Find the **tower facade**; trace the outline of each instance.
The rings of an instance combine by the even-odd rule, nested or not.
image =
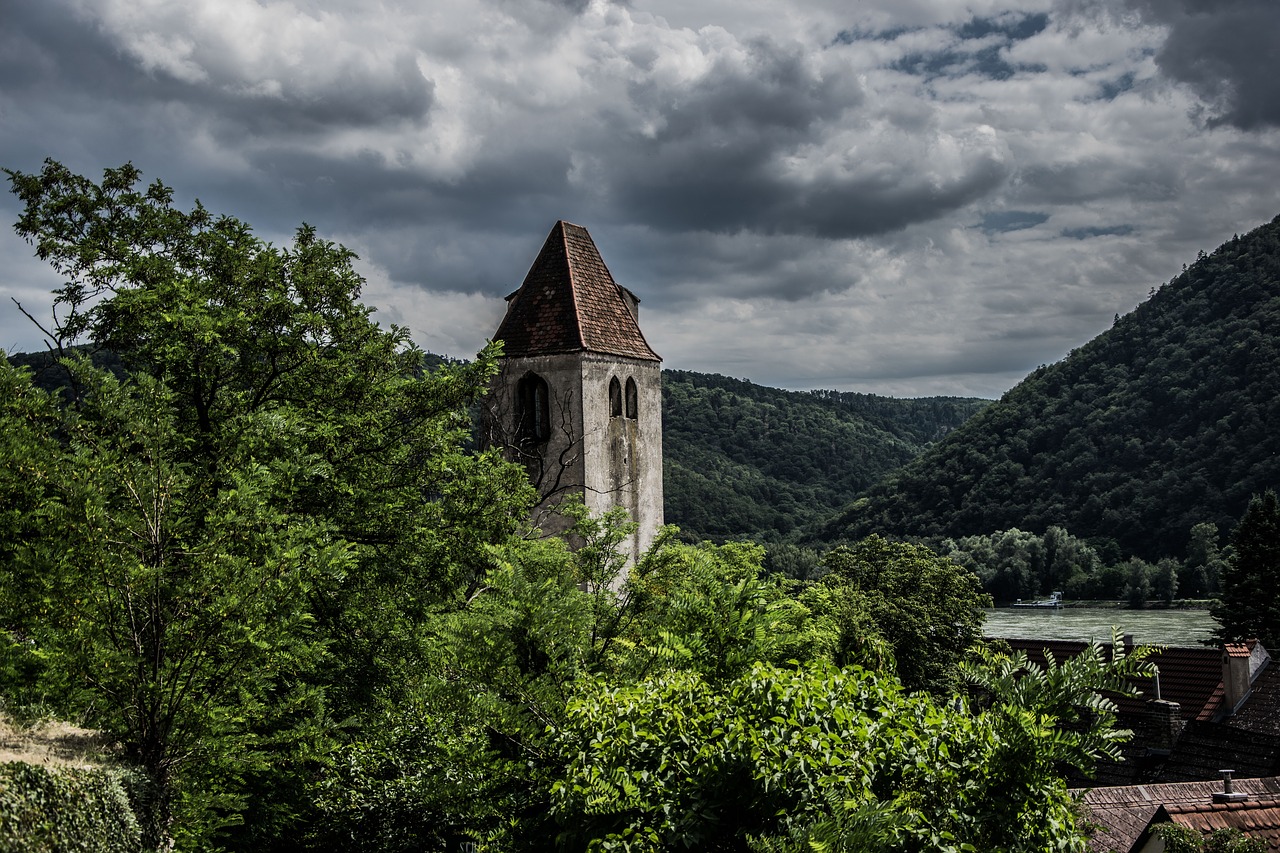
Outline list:
[[[632,563],[648,548],[663,523],[661,385],[661,360],[648,345],[638,325],[639,298],[613,280],[586,228],[561,221],[554,226],[519,289],[507,297],[507,312],[493,338],[504,343],[504,353],[486,412],[485,440],[525,466],[542,499],[533,519],[545,533],[562,533],[571,522],[556,510],[566,497],[576,494],[594,514],[620,505],[640,527],[625,548]]]

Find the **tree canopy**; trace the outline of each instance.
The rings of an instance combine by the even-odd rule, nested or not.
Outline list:
[[[1256,637],[1266,648],[1280,648],[1280,592],[1276,582],[1280,574],[1280,504],[1274,491],[1268,490],[1254,497],[1235,531],[1233,539],[1234,550],[1223,573],[1223,594],[1212,610],[1215,619],[1222,625],[1217,634],[1222,641],[1240,641]]]
[[[823,521],[876,482],[916,456],[989,404],[986,400],[944,397],[904,400],[850,392],[823,391],[791,392],[726,377],[671,369],[663,371],[664,494],[667,522],[678,525],[689,539],[748,539],[770,543],[782,542]]]
[[[416,625],[425,612],[466,595],[488,566],[487,546],[505,540],[522,518],[529,492],[519,471],[493,458],[463,452],[471,405],[492,365],[492,352],[472,364],[428,373],[403,329],[379,329],[358,299],[361,282],[348,251],[301,227],[289,248],[266,245],[237,219],[175,208],[170,190],[158,181],[143,189],[133,166],[109,169],[97,184],[50,161],[39,174],[7,173],[25,209],[15,229],[66,279],[46,333],[58,351],[80,343],[111,350],[123,365],[123,381],[80,358],[63,359],[69,381],[55,403],[6,364],[3,382],[20,392],[6,399],[6,486],[33,501],[6,517],[14,536],[4,550],[4,623],[14,637],[33,642],[69,692],[91,692],[92,722],[116,734],[156,787],[159,834],[170,831],[170,804],[187,812],[173,827],[212,825],[250,805],[245,779],[284,773],[281,751],[297,759],[314,729],[345,719],[379,689],[388,689],[406,656],[417,654]]]

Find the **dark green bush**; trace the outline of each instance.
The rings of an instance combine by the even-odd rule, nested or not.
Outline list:
[[[18,762],[0,764],[0,853],[59,853],[77,851],[88,853],[133,853],[141,849],[139,827],[122,784],[122,774],[112,770],[44,767]]]

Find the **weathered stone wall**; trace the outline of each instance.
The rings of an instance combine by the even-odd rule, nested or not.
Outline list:
[[[569,526],[569,521],[554,510],[566,494],[581,494],[585,476],[583,465],[583,417],[580,353],[504,359],[487,402],[486,443],[503,448],[507,458],[525,465],[532,482],[545,499],[534,511],[532,521],[547,534],[560,534]],[[529,448],[521,447],[517,439],[518,422],[517,389],[520,380],[530,373],[536,374],[546,381],[550,392],[550,436],[545,443]]]
[[[547,534],[563,533],[569,522],[554,510],[567,495],[578,494],[589,509],[598,514],[614,506],[622,506],[640,527],[625,548],[630,563],[651,545],[663,521],[661,387],[660,363],[592,353],[569,354],[505,359],[487,402],[486,443],[504,448],[509,459],[522,462],[545,500],[532,519]],[[523,448],[517,440],[517,388],[521,379],[532,372],[546,381],[550,392],[550,435],[545,443]],[[615,377],[623,393],[623,414],[612,415],[608,388]],[[628,380],[635,381],[635,417],[627,417],[626,394]]]
[[[651,545],[658,529],[663,523],[661,385],[661,365],[657,362],[586,353],[582,358],[582,392],[584,416],[585,502],[595,513],[621,505],[640,526],[630,545],[628,558],[633,562]],[[612,415],[609,394],[610,382],[616,376],[623,391],[623,412],[621,416]],[[635,418],[628,417],[626,395],[627,380],[634,381],[636,389]]]

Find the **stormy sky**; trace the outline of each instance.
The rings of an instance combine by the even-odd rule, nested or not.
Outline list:
[[[636,0],[381,0],[4,0],[0,44],[0,166],[31,173],[49,156],[88,176],[128,161],[175,188],[179,200],[237,216],[279,244],[303,221],[356,251],[380,322],[406,325],[424,349],[469,357],[498,326],[505,295],[517,287],[557,218],[587,226],[617,280],[641,296],[643,330],[668,367],[715,372],[787,388],[833,388],[910,396],[941,394],[998,396],[1030,371],[1094,337],[1197,255],[1280,214],[1280,9],[1275,0]],[[38,349],[41,336],[9,298],[44,316],[57,279],[8,228],[0,234],[0,349]],[[0,218],[12,224],[20,208],[5,193]]]

